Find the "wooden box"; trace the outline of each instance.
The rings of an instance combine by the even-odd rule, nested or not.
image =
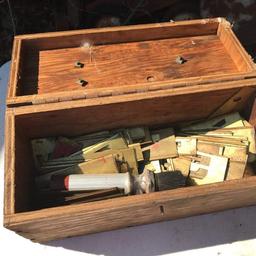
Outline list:
[[[250,123],[255,124],[253,108],[251,103],[254,98],[256,86],[256,72],[255,65],[232,32],[230,24],[221,18],[191,21],[62,32],[17,36],[14,41],[11,74],[7,100],[5,154],[5,189],[4,226],[34,241],[44,241],[144,224],[256,204],[256,177],[246,178],[207,185],[190,187],[74,205],[42,209],[34,209],[34,178],[35,173],[30,144],[32,138],[60,135],[76,135],[108,129],[141,125],[146,125],[151,127],[169,125],[181,122],[202,119],[215,115],[229,113],[233,111],[241,111],[247,117],[251,116]],[[83,68],[73,67],[78,60],[84,64]],[[187,61],[182,64],[176,63],[179,56]],[[79,79],[86,80],[85,84],[76,83]]]

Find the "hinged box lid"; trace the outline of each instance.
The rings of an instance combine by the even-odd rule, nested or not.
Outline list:
[[[11,72],[7,102],[8,107],[36,104],[53,103],[64,101],[102,97],[119,97],[124,94],[136,95],[138,93],[199,85],[206,86],[212,83],[218,83],[221,87],[223,82],[248,79],[256,77],[255,65],[232,32],[230,24],[223,18],[175,22],[106,28],[36,34],[16,36],[14,41]]]

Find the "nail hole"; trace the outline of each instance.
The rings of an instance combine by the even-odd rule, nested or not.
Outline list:
[[[155,81],[155,77],[153,76],[148,76],[147,79],[148,82],[152,82]]]
[[[161,204],[160,209],[161,216],[162,215],[164,215],[164,208]]]
[[[239,97],[237,97],[233,99],[233,102],[237,102],[241,100],[243,98]]]

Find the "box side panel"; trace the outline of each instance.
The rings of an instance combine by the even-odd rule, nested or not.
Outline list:
[[[21,40],[16,37],[15,36],[13,43],[12,56],[11,67],[9,83],[8,88],[7,99],[17,96],[17,90],[19,78],[19,74],[21,66]]]
[[[240,89],[238,89],[240,90],[236,93],[221,106],[213,113],[208,117],[211,118],[229,113],[243,110],[243,112],[247,117],[249,112],[251,111],[251,103],[255,97],[255,93],[256,89],[255,87],[245,87]],[[253,121],[252,123],[250,119],[249,121],[253,126]]]
[[[19,36],[18,38],[24,40],[27,46],[33,49],[48,50],[53,49],[75,47],[79,47],[84,42],[92,42],[96,45],[101,44],[131,42],[149,40],[155,40],[169,38],[175,38],[187,36],[212,35],[217,33],[219,19],[206,19],[202,20],[183,21],[172,23],[168,22],[164,23],[160,23],[135,25],[107,28],[103,28],[68,31],[45,33]]]
[[[8,109],[6,113],[5,143],[5,177],[4,200],[4,214],[11,214],[19,212],[26,211],[30,210],[32,206],[33,192],[34,169],[33,164],[32,154],[30,146],[30,142],[27,138],[25,131],[22,127],[16,126],[15,117],[13,113],[12,109]]]
[[[4,183],[4,214],[13,214],[15,211],[15,196],[14,192],[15,184],[14,186],[15,158],[15,146],[14,148],[15,140],[15,121],[14,116],[11,111],[6,110],[5,121],[5,162]]]
[[[163,95],[147,99],[140,99],[110,104],[104,104],[99,100],[95,100],[95,105],[85,107],[73,106],[67,102],[62,109],[57,110],[52,109],[47,111],[47,106],[38,105],[36,106],[15,108],[17,125],[28,131],[30,138],[59,135],[67,136],[81,134],[108,129],[120,128],[130,126],[142,125],[157,126],[165,124],[171,125],[178,122],[189,121],[206,118],[214,112],[228,100],[232,96],[240,90],[236,88],[225,90],[209,91],[198,93],[191,93],[180,95]],[[21,114],[25,108],[27,114]],[[55,106],[59,107],[60,103]]]
[[[249,118],[249,123],[255,127],[256,129],[256,99],[254,99],[252,105]]]
[[[14,204],[15,209],[15,213],[20,212],[28,211],[33,209],[34,195],[35,188],[34,183],[34,178],[36,170],[34,167],[34,162],[31,144],[29,138],[28,140],[29,126],[26,131],[22,126],[16,125],[15,128],[15,171],[14,180],[15,206]]]
[[[237,67],[239,71],[247,72],[251,72],[255,74],[256,74],[256,66],[252,59],[241,44],[238,39],[235,35],[230,24],[230,23],[223,19],[219,26],[218,31],[218,35],[220,39],[227,51],[230,56],[233,60]]]
[[[73,236],[98,232],[154,222],[179,218],[245,206],[256,204],[256,177],[246,179],[233,181],[197,187],[180,189],[137,196],[126,198],[108,200],[104,202],[92,203],[75,206],[61,207],[54,209],[50,209],[28,213],[5,216],[5,226],[30,239],[41,242]]]

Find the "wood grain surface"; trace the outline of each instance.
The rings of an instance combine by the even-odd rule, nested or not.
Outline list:
[[[147,194],[107,200],[99,202],[95,202],[84,204],[67,206],[9,215],[5,215],[4,225],[21,235],[30,239],[41,242],[73,236],[110,230],[155,222],[180,218],[239,207],[253,205],[256,201],[256,177],[252,177],[241,180],[228,181],[207,185],[197,186]]]
[[[8,106],[18,106],[32,104],[40,104],[99,97],[107,97],[115,95],[131,94],[139,92],[177,88],[184,86],[201,85],[216,82],[224,82],[252,78],[256,77],[255,66],[250,57],[245,51],[233,33],[230,24],[224,19],[216,18],[214,19],[207,19],[166,23],[148,24],[106,28],[56,32],[17,36],[15,39],[13,55],[13,63],[7,101]],[[183,57],[188,61],[182,65],[177,64],[175,60],[179,56]],[[80,61],[86,64],[83,69],[74,68],[75,61]],[[77,83],[78,79],[85,79],[88,83],[83,87]],[[80,46],[86,42],[93,46],[86,50]]]
[[[24,115],[17,115],[16,120],[17,126],[23,127],[24,131],[29,131],[29,137],[36,137],[54,135],[74,135],[109,129],[130,127],[138,125],[145,125],[154,126],[194,120],[208,117],[213,112],[226,101],[236,93],[238,89],[233,89],[205,92],[194,94],[186,94],[174,96],[171,95],[146,99],[135,100],[113,104],[97,104],[93,106],[81,107],[72,107],[68,109],[63,109],[52,111],[37,112],[35,109],[45,110],[43,106],[39,107],[33,106],[27,107],[31,112]],[[17,110],[18,112],[23,109]]]
[[[143,83],[201,76],[234,73],[239,72],[235,64],[222,44],[217,36],[206,36],[179,38],[117,44],[101,45],[93,45],[89,48],[82,48],[82,47],[51,50],[46,50],[38,52],[30,52],[30,59],[24,63],[23,94],[32,94],[36,93],[41,94],[53,92],[81,90],[82,86],[76,83],[78,79],[85,79],[88,83],[85,89],[119,87]],[[187,61],[183,64],[177,64],[175,59],[179,56],[184,57]],[[76,61],[82,62],[85,66],[82,68],[74,68]],[[38,69],[38,72],[29,72],[35,68]],[[219,65],[224,62],[226,65]]]

